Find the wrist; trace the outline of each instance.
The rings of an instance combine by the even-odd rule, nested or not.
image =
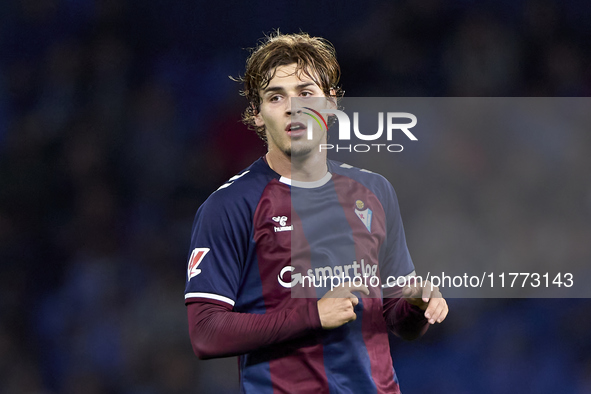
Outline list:
[[[321,329],[322,327],[318,305],[319,300],[313,299],[309,299],[307,305],[309,328],[314,329]]]

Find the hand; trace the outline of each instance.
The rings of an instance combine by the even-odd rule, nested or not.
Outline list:
[[[428,281],[423,282],[421,287],[415,280],[413,284],[407,284],[403,289],[402,295],[407,302],[420,308],[425,311],[425,316],[428,320],[430,324],[441,323],[447,316],[449,309],[446,301],[443,297],[438,287],[434,286]]]
[[[327,292],[317,303],[321,324],[324,329],[334,329],[356,319],[356,314],[353,309],[359,302],[358,298],[352,292],[360,292],[369,295],[369,289],[364,285],[356,286],[350,282],[346,282],[337,287]]]

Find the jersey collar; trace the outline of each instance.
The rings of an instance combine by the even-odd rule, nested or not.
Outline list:
[[[322,178],[316,181],[308,182],[300,181],[296,181],[286,177],[282,176],[280,177],[279,181],[283,183],[294,187],[311,189],[320,187],[326,184],[332,177],[332,173],[328,172]]]

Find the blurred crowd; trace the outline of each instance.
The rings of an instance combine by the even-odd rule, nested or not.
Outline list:
[[[299,11],[289,2],[267,6],[224,3],[96,0],[15,0],[0,3],[0,330],[0,394],[107,393],[236,393],[236,359],[199,362],[189,344],[183,294],[190,230],[195,211],[213,190],[265,152],[265,145],[239,121],[246,102],[238,94],[240,87],[227,77],[242,73],[248,47],[273,27],[325,36],[335,44],[343,73],[342,83],[349,96],[588,96],[591,91],[591,7],[583,3],[544,0],[487,2],[483,3],[404,0],[335,9],[304,0]],[[411,252],[416,261],[444,258],[549,261],[575,261],[582,266],[591,264],[591,185],[589,181],[591,133],[581,129],[515,137],[516,147],[504,151],[493,134],[474,130],[420,161],[403,157],[387,175],[398,191]],[[418,343],[393,342],[394,363],[404,391],[422,392],[438,381],[441,393],[537,392],[591,393],[591,303],[585,300],[450,300],[450,319]],[[428,165],[440,169],[429,179],[420,179],[420,167]],[[321,11],[312,20],[303,18],[311,8]],[[424,237],[439,241],[425,246]]]

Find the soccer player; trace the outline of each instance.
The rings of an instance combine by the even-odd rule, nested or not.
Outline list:
[[[421,336],[430,324],[441,323],[448,313],[448,307],[437,288],[431,288],[427,282],[401,288],[349,282],[329,290],[324,286],[303,288],[304,297],[296,297],[292,291],[306,279],[321,280],[329,276],[375,276],[412,277],[415,271],[408,251],[396,196],[391,184],[379,175],[329,160],[319,145],[327,141],[326,131],[316,128],[310,140],[299,110],[292,108],[293,98],[311,98],[331,109],[342,92],[338,85],[340,70],[332,45],[325,40],[302,33],[287,35],[276,33],[260,43],[247,60],[243,92],[249,102],[243,118],[267,143],[268,153],[217,189],[198,210],[193,226],[185,295],[192,346],[199,359],[239,355],[241,393],[400,393],[390,354],[388,330],[409,341]]]

